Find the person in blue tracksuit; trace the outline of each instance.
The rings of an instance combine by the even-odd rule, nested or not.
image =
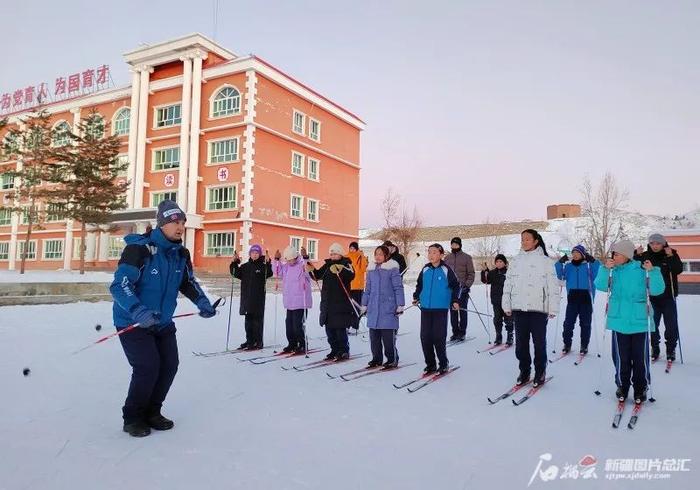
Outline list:
[[[600,267],[600,262],[589,254],[583,245],[577,245],[573,248],[571,262],[566,254],[555,264],[556,271],[558,279],[566,281],[567,295],[567,305],[563,328],[563,352],[568,353],[571,349],[574,327],[578,316],[580,327],[580,354],[585,355],[588,351],[588,346],[591,335],[591,326],[593,310],[593,301],[595,297],[595,290],[593,283]]]
[[[175,325],[172,319],[177,303],[178,292],[182,293],[198,307],[200,316],[207,318],[214,316],[216,311],[195,279],[189,252],[182,244],[186,215],[173,201],[165,200],[157,208],[157,228],[143,235],[132,234],[125,237],[126,246],[123,251],[110,289],[113,299],[113,320],[118,331],[137,323],[138,327],[119,336],[126,357],[133,370],[127,397],[122,410],[124,431],[135,437],[149,436],[151,428],[158,430],[169,430],[175,424],[161,414],[161,408],[179,367]]]
[[[449,308],[459,309],[458,295],[459,291],[459,281],[453,270],[443,262],[444,250],[440,244],[434,243],[428,249],[428,255],[429,263],[425,265],[418,276],[416,288],[413,297],[413,304],[421,307],[421,340],[426,366],[424,370],[428,374],[436,372],[443,373],[449,371],[449,363],[446,352],[447,325]],[[439,363],[437,368],[435,359],[436,355]]]

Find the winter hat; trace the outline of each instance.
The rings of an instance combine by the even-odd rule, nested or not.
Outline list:
[[[461,249],[462,245],[462,241],[460,237],[455,237],[451,239],[450,245],[454,244],[458,244]]]
[[[180,220],[186,221],[186,214],[173,200],[163,200],[158,206],[156,218],[157,226],[161,227],[169,222],[172,222]]]
[[[666,239],[662,234],[658,233],[654,233],[649,236],[648,242],[651,243],[655,243],[653,242],[659,243],[664,245],[668,244]]]
[[[329,248],[329,254],[333,254],[344,255],[344,250],[342,246],[339,243],[335,242]]]
[[[611,252],[618,253],[628,258],[628,259],[632,259],[634,254],[635,249],[635,245],[629,240],[622,240],[615,243],[611,246]]]
[[[353,248],[357,250],[359,250],[359,246],[358,242],[354,241],[349,244],[349,248]]]
[[[583,257],[585,257],[587,252],[586,251],[585,247],[582,245],[580,244],[573,247],[572,252],[575,251],[579,252],[582,256]]]
[[[503,261],[507,266],[508,262],[508,261],[505,255],[499,253],[499,254],[496,255],[494,262],[499,260]]]
[[[262,255],[262,248],[259,244],[255,244],[251,246],[249,250],[249,255],[253,253],[254,252],[256,252]]]
[[[283,258],[287,261],[291,261],[295,259],[299,256],[299,252],[293,247],[289,246],[284,249],[283,254]]]

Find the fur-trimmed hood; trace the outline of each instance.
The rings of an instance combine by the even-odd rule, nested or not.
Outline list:
[[[391,259],[386,262],[382,263],[380,266],[381,269],[388,270],[395,269],[399,269],[399,264],[395,260]],[[374,262],[372,262],[368,264],[367,271],[372,271],[376,269],[378,265]]]

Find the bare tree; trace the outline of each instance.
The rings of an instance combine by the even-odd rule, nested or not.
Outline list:
[[[620,187],[612,173],[607,172],[601,180],[596,189],[588,176],[585,177],[581,191],[583,199],[581,203],[582,215],[589,219],[588,229],[584,242],[593,255],[601,259],[605,256],[611,244],[623,236],[623,216],[628,196],[627,190]]]
[[[475,241],[475,250],[477,255],[477,259],[490,263],[496,254],[500,252],[501,246],[501,236],[498,224],[493,223],[490,217],[486,217],[480,227],[482,229],[483,236],[479,238]]]
[[[382,212],[384,220],[384,224],[379,233],[380,240],[390,240],[395,243],[401,252],[406,256],[410,255],[415,245],[422,222],[415,205],[411,211],[408,210],[401,196],[395,193],[390,187],[386,193],[381,205]]]

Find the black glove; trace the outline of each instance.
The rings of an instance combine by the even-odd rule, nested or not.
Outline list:
[[[585,256],[586,263],[587,262],[591,263],[595,262],[596,259],[590,254],[587,253]]]
[[[210,302],[207,297],[202,297],[196,304],[199,310],[199,315],[203,318],[210,318],[216,315],[216,311]]]
[[[139,328],[150,329],[159,323],[160,317],[159,313],[149,309],[143,305],[138,305],[131,311],[131,315],[136,324],[138,323]]]
[[[558,262],[562,264],[564,264],[569,261],[568,255],[566,254],[564,254],[559,260]]]

